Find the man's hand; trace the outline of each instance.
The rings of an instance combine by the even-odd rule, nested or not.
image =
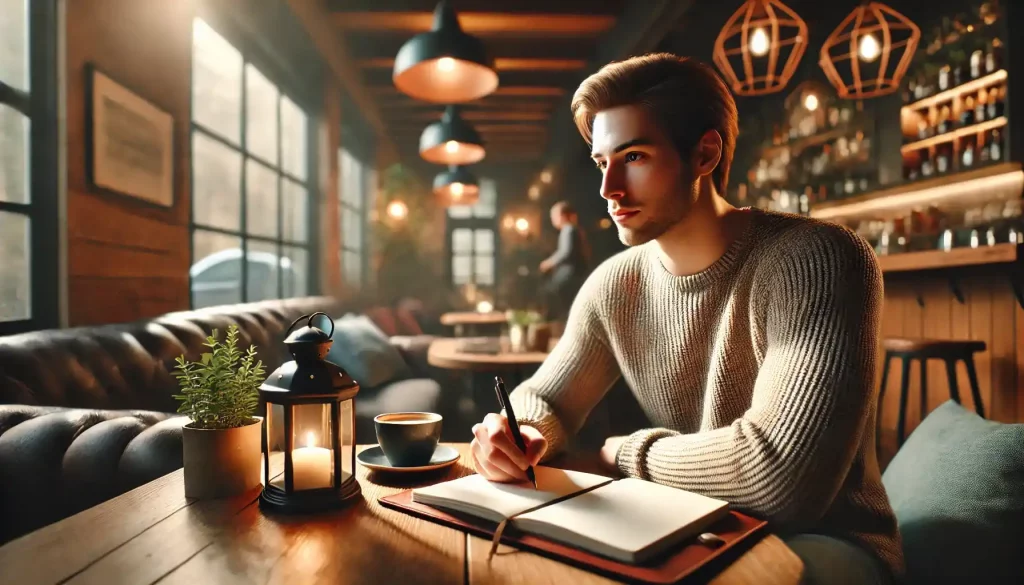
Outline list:
[[[600,452],[600,458],[603,464],[613,470],[617,468],[616,463],[616,457],[620,447],[624,443],[627,438],[626,436],[617,436],[607,438]]]
[[[540,273],[545,273],[552,269],[552,264],[549,260],[545,260],[540,263],[539,267]]]
[[[548,447],[547,441],[538,430],[525,424],[519,427],[526,449],[525,454],[518,448],[511,434],[507,419],[503,414],[489,413],[482,423],[474,425],[472,429],[474,437],[471,443],[471,451],[475,467],[479,474],[491,481],[504,482],[528,481],[525,471],[530,465],[537,465]]]

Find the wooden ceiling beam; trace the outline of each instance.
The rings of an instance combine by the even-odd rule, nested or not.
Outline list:
[[[615,24],[616,16],[599,14],[555,14],[551,13],[471,12],[464,11],[457,13],[462,30],[470,34],[483,37],[519,36],[538,37],[560,36],[565,37],[587,37],[599,35],[611,29]],[[413,34],[430,31],[434,17],[431,12],[409,11],[392,11],[388,12],[352,12],[334,13],[332,18],[335,25],[343,31],[392,31]]]
[[[586,61],[581,59],[531,58],[495,58],[495,69],[499,71],[569,71],[581,69],[586,66]],[[393,69],[395,60],[393,57],[375,57],[359,60],[358,65],[363,69]]]

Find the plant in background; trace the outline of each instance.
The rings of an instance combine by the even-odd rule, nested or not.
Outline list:
[[[539,312],[531,310],[508,310],[505,315],[508,325],[513,326],[521,326],[525,327],[534,324],[543,323],[543,317]]]
[[[222,343],[218,338],[218,331],[214,330],[204,344],[211,351],[203,353],[199,362],[187,362],[183,354],[176,359],[177,369],[175,376],[178,380],[182,393],[173,397],[181,402],[178,412],[189,416],[192,421],[191,426],[198,429],[227,429],[245,426],[257,421],[252,416],[258,404],[258,390],[264,379],[265,370],[262,361],[257,360],[255,346],[251,345],[244,355],[237,346],[238,326],[233,324],[227,330],[226,338]]]

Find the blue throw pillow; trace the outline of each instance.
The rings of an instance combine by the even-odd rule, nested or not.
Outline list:
[[[388,338],[368,317],[349,314],[335,321],[334,342],[326,359],[344,368],[363,388],[374,388],[386,383],[407,378],[411,375],[408,366],[397,349],[390,343]]]
[[[883,475],[883,481],[897,519],[902,537],[908,583],[1024,583],[1024,424],[1006,424],[986,420],[949,400],[928,415],[895,456]]]

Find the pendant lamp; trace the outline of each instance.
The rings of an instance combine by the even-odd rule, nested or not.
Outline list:
[[[895,92],[899,87],[903,77],[912,60],[920,39],[920,30],[913,22],[898,12],[879,2],[864,2],[846,17],[825,41],[820,54],[820,64],[829,80],[836,89],[840,98],[859,99],[881,96]]]
[[[403,45],[396,56],[393,72],[393,81],[398,90],[418,100],[445,104],[460,103],[481,98],[493,92],[498,86],[498,76],[493,63],[480,40],[462,31],[457,15],[446,0],[442,0],[435,9],[432,30],[415,36]]]
[[[779,0],[747,0],[726,23],[716,40],[713,55],[714,61],[736,95],[752,96],[775,93],[783,89],[792,77],[806,49],[808,39],[807,24],[793,11]]]
[[[419,150],[421,157],[428,162],[445,165],[465,165],[475,163],[483,159],[486,154],[481,137],[472,126],[464,121],[459,114],[456,106],[448,105],[440,121],[433,123],[426,127],[420,137]]]
[[[479,183],[477,177],[464,168],[456,165],[450,165],[448,170],[442,172],[435,176],[433,183],[433,190],[439,201],[445,206],[460,205],[473,205],[479,200]]]

